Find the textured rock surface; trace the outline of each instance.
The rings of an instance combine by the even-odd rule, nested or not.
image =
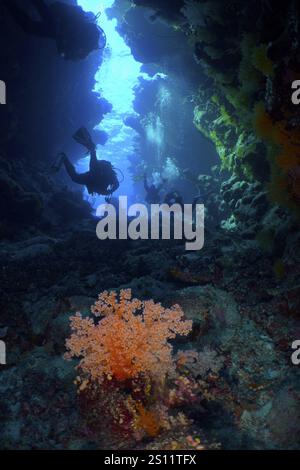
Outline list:
[[[205,247],[200,253],[186,253],[183,244],[167,242],[99,242],[95,234],[96,222],[87,203],[82,200],[82,194],[66,188],[64,178],[59,179],[48,173],[52,158],[81,122],[82,113],[86,116],[86,125],[93,127],[110,108],[106,102],[96,100],[92,93],[94,72],[98,66],[91,57],[85,64],[62,64],[45,42],[42,57],[37,43],[21,34],[13,25],[5,25],[0,5],[0,34],[11,34],[11,48],[1,41],[0,56],[10,75],[1,77],[18,85],[1,124],[0,187],[0,336],[7,344],[7,365],[0,371],[1,421],[0,447],[7,449],[67,449],[104,448],[103,442],[95,441],[83,427],[78,411],[74,382],[75,364],[64,361],[65,340],[69,333],[69,317],[79,310],[86,315],[100,291],[131,287],[135,296],[154,299],[168,305],[178,302],[195,324],[188,340],[175,342],[175,349],[198,350],[200,359],[191,372],[197,381],[203,398],[200,404],[185,411],[193,421],[194,430],[212,442],[220,442],[223,448],[299,448],[300,419],[299,412],[300,369],[291,364],[291,342],[300,336],[299,303],[300,281],[299,224],[287,209],[272,205],[266,195],[266,181],[270,171],[262,144],[238,128],[235,114],[222,107],[224,87],[241,62],[241,54],[232,53],[229,30],[239,9],[233,10],[225,26],[214,15],[212,23],[230,52],[218,58],[219,44],[200,27],[193,0],[182,12],[183,0],[174,1],[172,11],[168,0],[135,0],[136,5],[153,6],[152,21],[168,22],[159,29],[174,34],[157,53],[163,40],[151,36],[151,18],[138,25],[139,9],[126,13],[128,22],[122,30],[133,49],[154,73],[161,69],[161,60],[170,76],[185,75],[186,87],[178,95],[178,103],[164,115],[166,122],[178,120],[167,129],[168,141],[167,153],[173,154],[183,173],[194,157],[193,150],[200,138],[197,130],[190,125],[193,119],[198,129],[214,142],[222,160],[235,174],[221,173],[218,167],[210,176],[186,171],[183,175],[195,191],[200,186],[207,208],[207,226]],[[145,124],[151,113],[157,90],[149,91],[151,85],[141,82],[135,103],[145,122],[127,122],[139,130],[141,141],[145,136]],[[246,91],[241,73],[238,86],[244,100],[238,101],[235,89],[228,87],[226,95],[232,106],[249,118],[244,101],[252,111],[256,91],[256,82]],[[190,121],[181,143],[190,157],[181,162],[171,131],[177,134],[179,122],[188,116]],[[204,89],[197,90],[206,76],[198,64],[204,60],[214,72],[222,99],[213,97],[211,76]],[[242,22],[255,23],[260,2],[256,2],[256,9],[243,11]],[[149,148],[141,161],[138,155],[131,163],[142,175],[150,153]],[[252,60],[253,45],[248,45],[252,53],[245,54],[241,65],[250,67],[254,81],[257,77],[247,60]],[[264,41],[276,27],[272,16],[263,12],[260,20],[271,17]],[[192,48],[182,39],[191,35],[191,28],[195,31]],[[30,78],[23,74],[33,62],[37,65]],[[191,86],[196,101],[185,103]],[[205,41],[212,41],[213,48],[203,47]],[[148,102],[143,99],[146,88],[150,97]],[[55,82],[48,82],[55,69]],[[105,443],[116,448],[123,443]],[[64,106],[53,106],[53,102],[64,102]],[[25,91],[31,106],[24,99]],[[267,82],[260,76],[259,84]],[[137,27],[130,30],[130,22]],[[32,50],[31,58],[25,51]]]

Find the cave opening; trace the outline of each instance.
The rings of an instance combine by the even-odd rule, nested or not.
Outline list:
[[[77,3],[87,12],[91,12],[96,15],[98,24],[105,32],[107,44],[95,76],[93,93],[109,102],[112,108],[93,130],[107,133],[108,139],[104,145],[98,145],[98,158],[110,161],[118,171],[121,182],[120,187],[114,195],[118,197],[126,194],[129,201],[135,202],[142,201],[144,197],[143,178],[145,173],[156,186],[167,180],[167,190],[178,189],[184,193],[184,197],[189,199],[198,192],[197,182],[190,176],[195,170],[198,174],[211,172],[211,166],[218,162],[217,154],[209,143],[197,130],[193,122],[194,104],[188,99],[194,91],[191,84],[181,75],[181,63],[169,77],[167,64],[149,63],[148,57],[145,64],[141,53],[131,48],[126,35],[118,23],[118,15],[113,13],[113,7],[120,5],[114,0],[104,0],[99,4],[91,0],[78,0]],[[177,37],[166,23],[156,18],[154,31],[161,46],[170,40],[171,50],[175,54]],[[152,9],[141,9],[139,19],[151,28],[153,24]],[[90,196],[85,188],[84,197],[96,209],[103,201],[103,196]],[[84,156],[78,160],[76,165],[79,172],[87,171],[90,157]],[[187,145],[196,148],[202,157],[197,161],[188,158],[187,154],[190,150]],[[141,52],[145,46],[141,42]]]
[[[125,124],[126,116],[136,114],[134,109],[135,89],[139,82],[139,78],[151,79],[147,74],[142,72],[142,64],[135,59],[126,43],[117,30],[117,20],[109,17],[106,10],[113,6],[116,0],[103,0],[100,5],[92,0],[78,0],[78,4],[86,11],[92,12],[98,16],[98,23],[105,32],[107,44],[103,54],[103,59],[95,76],[94,92],[99,96],[104,97],[112,106],[111,112],[107,113],[95,129],[105,131],[108,135],[108,140],[104,146],[98,147],[99,158],[110,161],[119,171],[122,180],[122,185],[115,195],[127,194],[128,199],[134,198],[134,189],[131,178],[128,172],[128,158],[135,152],[135,142],[137,134],[135,130]],[[102,197],[89,196],[86,189],[84,195],[95,209],[103,201]],[[77,164],[78,171],[83,172],[88,170],[89,160],[88,156],[79,160]]]

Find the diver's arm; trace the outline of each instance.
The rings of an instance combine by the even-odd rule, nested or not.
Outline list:
[[[118,191],[117,190],[120,186],[120,181],[119,183],[118,179],[116,179],[112,186],[112,192]]]
[[[157,190],[159,193],[163,188],[164,190],[164,187],[168,180],[165,178],[163,178],[161,183],[158,185]]]
[[[194,212],[198,203],[198,202],[202,197],[201,193],[200,195],[199,193],[198,195],[194,197],[192,204],[192,212]]]

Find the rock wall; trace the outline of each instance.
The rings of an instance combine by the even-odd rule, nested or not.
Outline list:
[[[54,41],[32,37],[24,33],[11,17],[1,2],[0,7],[0,61],[1,79],[5,81],[7,90],[7,104],[0,109],[0,180],[1,184],[0,223],[0,239],[13,236],[24,236],[24,227],[33,223],[41,230],[49,230],[49,224],[58,222],[63,212],[76,208],[82,215],[90,212],[81,198],[65,190],[66,183],[73,188],[63,172],[58,176],[51,174],[51,167],[58,152],[65,151],[74,162],[80,155],[78,146],[72,140],[72,135],[82,124],[91,129],[100,122],[106,112],[110,111],[110,104],[92,92],[94,84],[94,77],[101,61],[101,54],[95,52],[84,61],[74,62],[66,61],[58,55]]]
[[[133,51],[137,50],[144,60],[162,64],[170,71],[174,66],[174,58],[180,50],[181,64],[177,64],[177,74],[182,73],[186,76],[193,75],[194,122],[199,131],[214,143],[224,169],[228,170],[241,180],[258,181],[264,184],[271,202],[287,208],[299,217],[299,162],[298,109],[291,101],[291,81],[296,80],[299,66],[298,39],[299,8],[294,0],[276,5],[265,2],[252,2],[189,0],[169,3],[163,1],[139,0],[134,3],[139,7],[128,11],[123,17],[124,23],[121,30]],[[179,40],[174,45],[170,43],[167,51],[155,54],[160,48],[155,44],[160,41],[156,26],[162,22],[167,22]],[[143,27],[139,35],[135,34],[136,17],[145,17],[145,13],[138,13],[139,8],[144,12],[146,8],[150,9],[152,22],[147,21],[147,27]],[[185,62],[190,55],[187,51],[187,44],[198,66],[185,67]],[[194,70],[198,75],[195,81]]]

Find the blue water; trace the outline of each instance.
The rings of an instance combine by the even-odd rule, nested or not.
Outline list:
[[[90,11],[96,14],[101,13],[97,22],[105,32],[107,39],[107,45],[103,55],[103,62],[96,74],[94,92],[108,100],[112,104],[113,109],[96,128],[104,130],[109,134],[109,139],[105,146],[97,146],[98,158],[109,160],[112,164],[123,172],[125,179],[115,196],[123,195],[133,196],[133,184],[128,169],[130,164],[126,158],[134,154],[134,140],[137,135],[134,130],[124,125],[124,118],[134,113],[133,105],[134,99],[134,88],[138,83],[140,77],[151,79],[141,71],[142,64],[135,60],[130,49],[116,30],[117,20],[107,18],[106,9],[112,7],[115,0],[78,0],[78,4],[86,11]],[[77,170],[81,172],[88,171],[89,158],[85,157],[78,162]],[[85,190],[85,196],[95,208],[103,202],[103,197],[97,197],[91,198]]]

